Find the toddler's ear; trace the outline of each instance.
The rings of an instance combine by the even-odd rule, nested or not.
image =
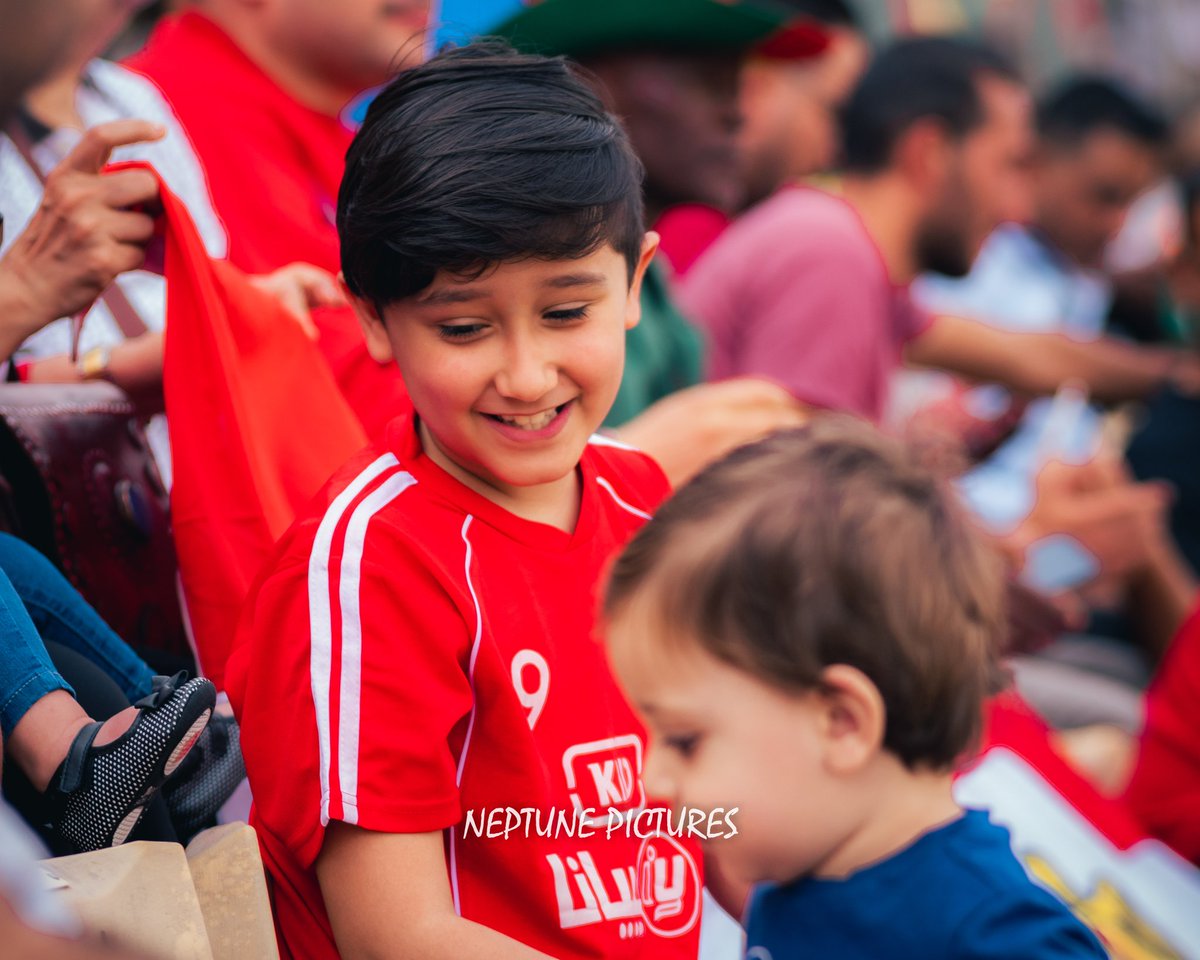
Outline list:
[[[393,361],[394,354],[384,321],[373,303],[357,296],[349,290],[343,275],[340,271],[336,277],[342,292],[352,307],[362,330],[369,355],[380,364]]]
[[[844,775],[856,773],[868,764],[882,749],[886,720],[886,710],[879,689],[861,670],[844,664],[836,664],[823,669],[821,676],[822,685],[820,694],[823,704],[823,735],[825,764],[832,773]]]

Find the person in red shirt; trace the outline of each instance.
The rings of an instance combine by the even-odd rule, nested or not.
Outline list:
[[[1193,863],[1200,865],[1200,823],[1195,815],[1200,799],[1200,740],[1197,736],[1200,717],[1200,596],[1196,596],[1194,609],[1178,633],[1160,666],[1146,696],[1146,718],[1135,763],[1125,795],[1126,804],[1147,829]]]
[[[307,262],[334,273],[338,270],[338,240],[334,219],[345,154],[354,133],[346,111],[354,98],[422,57],[431,0],[357,0],[335,4],[298,0],[246,4],[232,0],[207,0],[202,11],[188,9],[159,23],[144,49],[126,63],[156,83],[175,111],[204,166],[214,205],[229,235],[228,260],[250,274],[263,274],[293,262]],[[403,385],[392,368],[375,365],[367,355],[349,309],[319,310],[314,319],[321,333],[320,345],[344,393],[371,436],[384,425],[373,416],[378,402],[389,410],[404,402]]]
[[[255,801],[252,821],[259,833],[284,956],[325,958],[346,955],[503,958],[696,957],[703,877],[691,837],[652,832],[656,810],[641,781],[645,732],[618,690],[593,632],[601,570],[667,494],[667,482],[653,460],[594,435],[621,384],[625,332],[639,320],[639,288],[658,241],[643,226],[638,164],[617,122],[562,60],[523,56],[490,43],[452,50],[399,77],[376,98],[349,153],[338,213],[344,278],[374,359],[397,363],[416,409],[395,419],[378,442],[342,468],[283,538],[249,598],[227,676]]]
[[[189,9],[160,21],[145,46],[125,64],[149,77],[166,95],[203,162],[215,206],[229,233],[229,261],[249,273],[264,273],[290,262],[309,262],[335,273],[338,268],[338,241],[334,219],[345,154],[354,133],[345,108],[364,91],[385,82],[396,69],[418,61],[423,52],[420,35],[427,28],[430,0],[362,1],[334,4],[279,0],[257,4],[210,0],[200,9]]]

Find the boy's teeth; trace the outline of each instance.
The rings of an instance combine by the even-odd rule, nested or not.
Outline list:
[[[523,429],[533,431],[543,429],[548,426],[555,418],[557,414],[557,408],[552,408],[538,414],[530,416],[506,416],[498,415],[498,419],[507,424]]]

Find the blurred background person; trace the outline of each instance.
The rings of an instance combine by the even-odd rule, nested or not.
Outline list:
[[[160,21],[144,49],[127,62],[157,84],[180,120],[204,168],[215,208],[229,236],[228,258],[236,266],[252,274],[268,273],[293,262],[312,264],[333,274],[340,268],[334,218],[344,156],[354,132],[352,100],[423,57],[431,0],[356,0],[334,4],[311,0],[278,0],[249,4],[235,0],[186,1],[179,12]],[[341,308],[316,312],[321,348],[346,398],[370,434],[381,426],[378,413],[405,401],[403,385],[395,371],[371,361],[350,310]]]
[[[1029,220],[1034,202],[1029,170],[1034,148],[1032,102],[1020,78],[1003,58],[984,46],[946,37],[899,41],[876,59],[856,88],[843,113],[843,174],[834,190],[782,189],[735,222],[681,282],[681,300],[711,336],[711,377],[757,374],[773,377],[810,405],[851,411],[879,420],[901,352],[920,365],[961,370],[1033,393],[1052,393],[1067,379],[1078,378],[1109,398],[1140,396],[1174,380],[1195,388],[1200,371],[1198,358],[1180,350],[1139,349],[1107,340],[1088,343],[998,330],[954,316],[933,317],[913,302],[909,285],[922,270],[965,277],[985,240],[1001,222]]]
[[[145,120],[145,126],[130,128],[134,141],[116,144],[111,154],[95,154],[94,169],[77,171],[83,175],[96,174],[103,162],[142,159],[151,163],[169,186],[188,206],[209,254],[217,259],[225,255],[226,237],[209,199],[203,173],[173,115],[153,86],[137,75],[98,56],[126,24],[140,3],[132,0],[97,0],[77,24],[77,39],[68,47],[63,65],[29,91],[14,120],[0,136],[0,193],[4,198],[7,227],[0,253],[16,248],[6,267],[39,277],[29,306],[40,313],[41,329],[23,341],[15,356],[22,379],[31,382],[70,382],[87,377],[105,376],[136,398],[161,388],[165,285],[160,275],[128,268],[118,280],[107,274],[84,288],[77,280],[87,261],[80,250],[59,258],[56,272],[47,269],[48,261],[24,263],[34,257],[18,239],[42,204],[47,176],[64,160],[90,127],[116,120]],[[170,484],[170,461],[165,419],[157,416],[149,425],[147,435],[163,478]],[[124,205],[153,203],[158,191],[150,176],[142,173],[124,178],[138,185],[138,192],[117,197]],[[89,308],[78,342],[78,357],[72,359],[72,314]],[[113,266],[141,267],[137,243],[127,243],[127,258]],[[51,179],[50,201],[57,204],[65,170]],[[122,234],[121,240],[149,239],[148,218],[129,229],[143,229],[143,235]],[[112,282],[114,291],[93,305],[95,298]],[[67,293],[72,286],[81,288],[83,300]],[[60,214],[79,223],[75,209]],[[68,185],[64,204],[74,201]]]
[[[1007,222],[988,238],[966,277],[957,278],[926,274],[913,287],[917,300],[931,312],[964,316],[1000,329],[1063,334],[1077,340],[1094,340],[1102,335],[1111,302],[1111,285],[1103,270],[1104,255],[1134,200],[1160,177],[1168,129],[1165,120],[1113,80],[1099,77],[1074,77],[1044,97],[1036,110],[1037,142],[1031,166],[1032,216],[1028,223]],[[963,488],[977,512],[995,528],[1007,527],[1030,510],[1034,475],[1040,469],[1038,444],[1046,426],[1050,400],[1032,402],[1014,435],[963,480]],[[1075,446],[1058,452],[1087,455],[1099,437],[1100,411],[1093,406],[1061,441]],[[1017,403],[997,387],[963,395],[963,403],[982,407]],[[1102,382],[1095,392],[1106,393]]]
[[[1161,178],[1169,126],[1157,111],[1112,79],[1088,75],[1069,78],[1043,97],[1036,112],[1037,144],[1031,169],[1033,193],[1032,217],[1027,224],[1007,223],[990,236],[966,277],[956,278],[926,275],[915,286],[917,299],[932,312],[964,316],[1000,329],[1061,334],[1077,341],[1094,341],[1103,334],[1112,301],[1112,283],[1103,268],[1106,252],[1135,200]],[[1023,412],[1012,436],[959,483],[975,512],[995,531],[1010,531],[1028,515],[1036,499],[1036,479],[1049,457],[1085,462],[1101,449],[1103,409],[1095,405],[1077,404],[1069,424],[1053,422],[1055,402],[1044,398],[1027,405],[997,386],[985,386],[954,393],[955,401],[970,410],[996,410],[1019,405]],[[1022,661],[1019,669],[1024,690],[1038,703],[1048,700],[1034,688],[1062,689],[1057,660],[1066,657],[1075,666],[1090,661],[1098,672],[1139,689],[1179,623],[1176,617],[1160,623],[1161,599],[1153,589],[1139,628],[1110,614],[1093,623],[1090,631],[1121,636],[1140,633],[1147,646],[1144,654],[1126,646],[1101,644],[1096,637],[1061,643],[1036,661]],[[1063,542],[1057,562],[1062,569],[1074,562],[1083,571],[1097,564],[1080,546]],[[1074,683],[1086,716],[1100,697],[1094,685]],[[1071,726],[1076,713],[1059,700],[1050,717]],[[1140,713],[1130,709],[1126,725],[1135,727]],[[1106,394],[1103,378],[1092,389]]]
[[[870,46],[857,15],[847,0],[778,0],[797,18],[792,29],[760,46],[750,58],[743,73],[741,103],[745,119],[739,141],[745,191],[741,207],[748,208],[769,197],[781,185],[835,169],[840,145],[839,111],[865,69],[870,56]],[[804,28],[824,35],[827,43],[812,56],[800,56]],[[789,42],[798,46],[790,57]]]
[[[395,71],[422,60],[431,0],[356,0],[334,4],[302,0],[275,0],[249,4],[235,0],[187,0],[156,26],[145,47],[126,62],[155,82],[175,111],[202,162],[216,208],[229,234],[229,261],[250,273],[264,273],[290,262],[308,262],[334,273],[340,266],[333,218],[345,154],[356,128],[349,105],[364,92],[387,81]]]
[[[128,955],[114,949],[78,942],[83,930],[77,918],[47,890],[34,859],[45,854],[35,838],[0,798],[0,937],[6,945],[6,952],[19,958],[117,958]],[[45,0],[34,5],[23,0],[0,0],[0,126],[8,123],[29,86],[58,65],[60,57],[73,40],[72,26],[86,10],[90,0]],[[0,277],[0,324],[3,330],[2,344],[16,344],[35,329],[22,329],[19,323],[12,323],[7,309],[12,295]]]
[[[883,415],[901,355],[918,364],[1008,384],[1023,393],[1052,393],[1074,377],[1109,399],[1147,395],[1177,378],[1193,392],[1200,386],[1200,358],[1178,350],[1140,349],[1104,339],[1082,343],[1054,334],[1002,331],[946,312],[933,315],[914,302],[907,286],[922,269],[966,276],[980,247],[1000,222],[1028,220],[1035,199],[1028,169],[1034,154],[1032,101],[1012,67],[987,48],[950,39],[926,38],[900,41],[879,56],[860,82],[844,110],[844,173],[837,195],[811,188],[783,189],[736,221],[682,281],[683,304],[703,321],[711,337],[711,376],[769,375],[815,408],[848,410],[878,421]],[[1154,630],[1160,644],[1174,632],[1190,598],[1191,580],[1168,551],[1135,549],[1142,519],[1155,545],[1161,541],[1156,525],[1167,499],[1162,488],[1133,486],[1109,471],[1086,478],[1055,477],[1042,492],[1041,513],[1026,528],[1030,542],[1069,526],[1099,557],[1098,566],[1117,578],[1151,576],[1158,609],[1170,611]],[[1153,172],[1153,152],[1141,165],[1134,163],[1129,199]],[[1071,513],[1070,497],[1092,497],[1089,511]],[[1032,495],[1012,523],[1025,518],[1036,501]],[[996,296],[1019,297],[1012,289]]]
[[[846,0],[779,0],[792,18],[782,30],[753,48],[742,69],[740,103],[743,120],[738,142],[743,193],[735,212],[742,211],[764,200],[783,185],[833,170],[840,140],[837,112],[870,58],[870,45],[857,14]],[[657,223],[662,237],[661,251],[677,275],[683,276],[730,222],[729,212],[693,202],[668,209]]]
[[[0,275],[21,292],[19,313],[26,328],[35,328],[14,353],[18,379],[36,383],[70,383],[101,379],[115,383],[148,412],[162,411],[163,333],[166,311],[166,286],[161,274],[142,268],[145,248],[152,241],[159,185],[148,171],[131,171],[99,176],[106,162],[147,161],[187,207],[210,257],[224,258],[227,237],[209,198],[203,171],[175,117],[154,86],[139,75],[97,56],[125,26],[141,0],[96,0],[78,17],[75,40],[64,51],[64,64],[31,89],[0,137],[0,194],[4,201],[7,229],[1,245]],[[263,289],[285,300],[304,325],[311,306],[340,301],[332,275],[313,267],[290,265],[253,281]],[[165,417],[155,415],[146,432],[164,483],[171,485],[171,464]],[[73,316],[81,317],[77,356],[73,356]]]
[[[0,37],[4,43],[0,50],[0,123],[7,123],[28,88],[57,67],[74,39],[73,25],[76,17],[86,11],[91,0],[51,0],[38,4],[29,4],[20,0],[0,0]]]

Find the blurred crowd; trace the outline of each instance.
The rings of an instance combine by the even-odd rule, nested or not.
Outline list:
[[[1200,534],[1200,114],[1158,104],[1112,74],[1070,73],[1035,91],[1005,56],[978,42],[949,36],[900,36],[878,46],[851,0],[741,0],[761,20],[731,31],[704,0],[547,0],[494,27],[521,52],[570,57],[622,125],[644,170],[645,221],[660,243],[640,282],[640,322],[627,331],[624,379],[603,428],[610,440],[646,451],[677,487],[743,444],[840,412],[904,438],[953,487],[1007,570],[1007,659],[1015,691],[1045,721],[1055,750],[1093,789],[1186,860],[1200,865],[1200,690],[1193,689]],[[176,318],[160,223],[164,193],[180,201],[220,279],[267,304],[320,354],[324,373],[369,440],[380,437],[396,411],[423,402],[365,340],[340,278],[338,200],[347,150],[377,89],[430,56],[438,12],[428,0],[181,0],[148,24],[138,0],[0,0],[0,353],[8,386],[112,383],[135,403],[163,484],[188,494],[172,447],[208,441],[186,436],[172,384],[210,369],[171,348],[166,318]],[[105,847],[132,838],[186,840],[212,822],[244,776],[237,721],[219,694],[230,637],[195,636],[204,680],[159,677],[42,555],[0,533],[0,690],[5,798],[57,853]],[[27,902],[6,839],[0,857],[0,929],[36,942],[38,928],[71,934],[72,920]],[[128,783],[113,791],[70,782],[72,770],[108,761]],[[128,50],[134,18],[146,41],[120,62],[103,57],[116,41]]]

